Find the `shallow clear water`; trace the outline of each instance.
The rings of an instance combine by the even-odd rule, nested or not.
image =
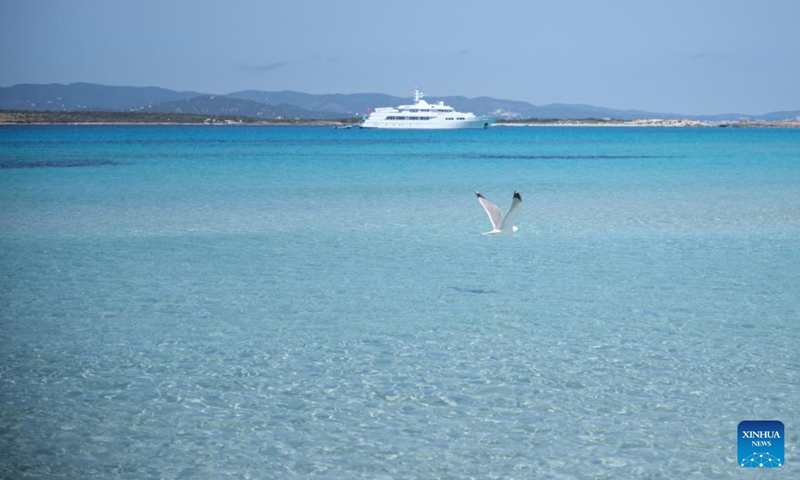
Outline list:
[[[781,474],[797,473],[800,362],[800,131],[777,129],[494,128],[476,132],[392,132],[282,127],[0,127],[0,452],[0,477],[85,478],[427,478],[744,477],[751,473],[736,464],[736,424],[745,419],[778,419],[786,425],[786,462]],[[476,188],[505,210],[516,188],[525,200],[515,237],[486,237],[490,222],[473,196]]]

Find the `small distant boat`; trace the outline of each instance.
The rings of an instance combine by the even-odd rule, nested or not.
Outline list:
[[[333,127],[336,129],[350,129],[354,126],[350,124],[348,125],[337,125]]]
[[[424,95],[420,90],[414,89],[414,105],[401,105],[397,107],[382,107],[370,112],[359,128],[372,129],[486,129],[497,120],[497,117],[489,116],[477,116],[472,113],[459,112],[441,102],[437,104],[430,104],[422,99]]]

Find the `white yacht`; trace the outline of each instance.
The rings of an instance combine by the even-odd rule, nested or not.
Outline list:
[[[422,99],[424,95],[420,90],[414,89],[414,105],[401,105],[397,107],[388,107],[376,108],[373,112],[368,112],[368,116],[359,127],[363,128],[402,129],[484,129],[496,121],[497,117],[487,116],[477,116],[472,113],[458,112],[441,102],[437,104],[430,104]]]

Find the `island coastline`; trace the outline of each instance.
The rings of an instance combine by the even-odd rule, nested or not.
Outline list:
[[[55,111],[0,110],[0,125],[207,125],[211,126],[228,125],[298,126],[353,127],[360,123],[362,117],[350,117],[336,120],[324,119],[278,118],[271,119],[237,116],[208,115],[181,113],[162,114],[134,112]],[[673,128],[692,127],[696,128],[717,127],[750,128],[800,128],[800,119],[781,121],[734,120],[722,121],[703,121],[685,118],[681,119],[662,119],[658,118],[625,120],[608,118],[598,119],[501,119],[494,123],[491,127],[658,127]]]

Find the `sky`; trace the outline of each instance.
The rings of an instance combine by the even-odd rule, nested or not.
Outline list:
[[[561,0],[555,1],[383,0],[0,0],[0,88],[23,83],[37,84],[86,82],[120,86],[152,86],[220,95],[245,90],[291,90],[312,93],[384,93],[408,98],[417,86],[429,97],[456,95],[526,101],[536,105],[562,103],[685,114],[762,113],[800,108],[800,0]]]

